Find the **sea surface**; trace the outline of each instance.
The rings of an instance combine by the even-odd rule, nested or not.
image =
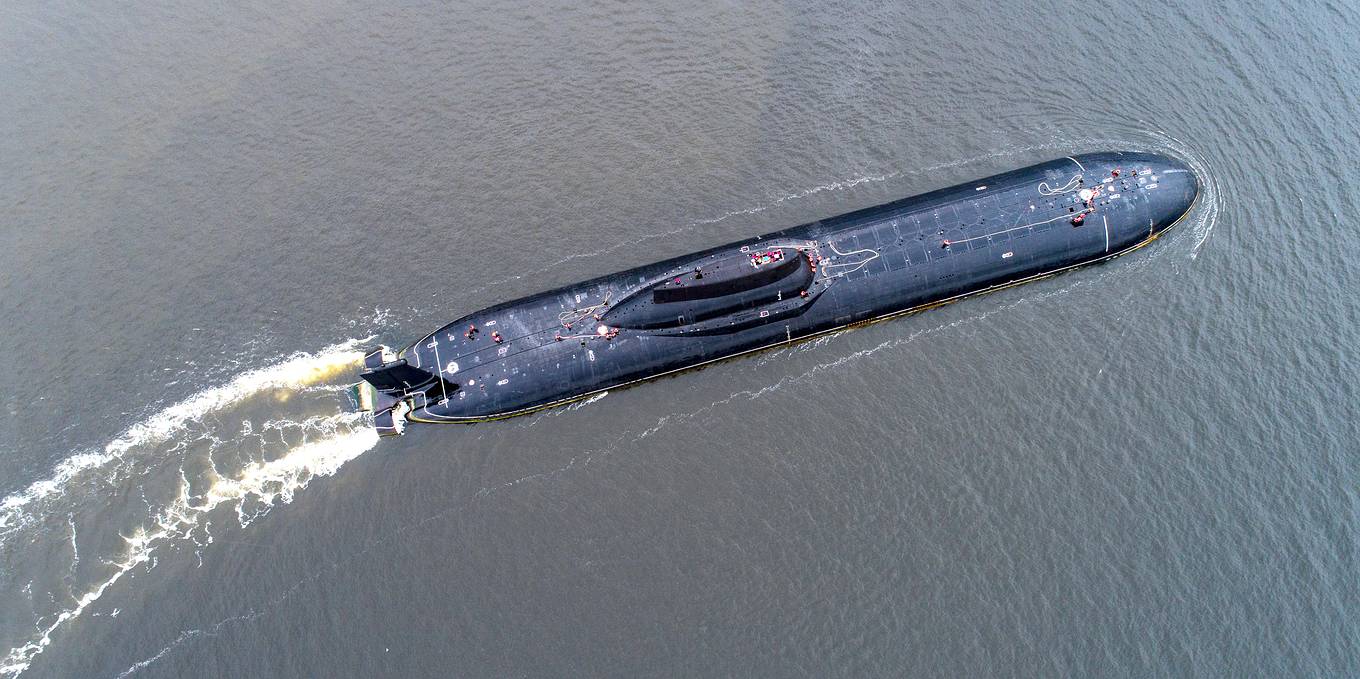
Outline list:
[[[271,2],[9,0],[0,9],[0,510],[0,677],[1290,677],[1360,676],[1360,179],[1360,12],[1354,3],[1120,2],[725,3]],[[380,443],[345,395],[364,346],[405,343],[462,314],[510,298],[1072,153],[1113,149],[1153,150],[1189,159],[1206,186],[1190,218],[1152,246],[1103,265],[503,423],[413,428]]]

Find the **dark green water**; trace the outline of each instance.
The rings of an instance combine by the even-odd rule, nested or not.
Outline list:
[[[298,3],[18,3],[0,9],[0,337],[8,356],[0,381],[0,675],[29,677],[560,676],[1348,676],[1360,674],[1358,317],[1356,152],[1359,12],[1339,2],[1257,7],[1210,3],[754,4],[692,7]],[[1075,152],[1128,148],[1169,152],[1192,160],[1208,187],[1191,219],[1151,247],[1104,265],[913,317],[618,392],[584,405],[491,425],[418,428],[379,445],[343,395],[362,345],[404,343],[461,314],[509,298]]]

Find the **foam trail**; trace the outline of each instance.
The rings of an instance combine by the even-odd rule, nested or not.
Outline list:
[[[0,675],[18,677],[52,642],[52,635],[68,622],[78,617],[126,574],[138,566],[149,562],[158,547],[188,535],[202,526],[205,518],[218,507],[235,503],[239,513],[246,500],[256,500],[268,505],[291,502],[296,492],[306,487],[312,479],[333,474],[343,465],[376,445],[379,436],[360,413],[347,413],[325,419],[320,428],[327,433],[324,437],[295,446],[276,459],[254,463],[245,467],[237,478],[218,476],[204,494],[193,495],[187,483],[182,485],[179,496],[157,517],[150,528],[141,528],[125,538],[126,552],[120,561],[111,564],[113,572],[74,600],[75,604],[60,612],[52,622],[40,628],[30,641],[11,650],[0,663]]]
[[[1204,206],[1200,213],[1194,217],[1191,230],[1196,234],[1196,241],[1190,252],[1190,259],[1197,259],[1201,248],[1205,245],[1216,225],[1222,208],[1222,191],[1216,174],[1210,166],[1207,160],[1186,143],[1159,130],[1157,135],[1182,158],[1187,162],[1201,182],[1201,195]]]
[[[709,225],[718,223],[733,217],[756,214],[789,201],[794,201],[806,198],[827,191],[838,191],[848,189],[867,182],[882,182],[902,176],[903,171],[897,170],[879,175],[864,175],[844,180],[834,181],[794,193],[787,193],[754,207],[726,212],[717,217],[695,220],[694,225]]]
[[[350,340],[324,348],[316,353],[299,352],[276,364],[242,373],[224,385],[206,389],[168,407],[133,425],[99,451],[75,454],[58,464],[51,475],[0,501],[0,531],[7,532],[19,524],[38,517],[26,511],[27,507],[62,491],[81,473],[100,468],[120,459],[134,448],[162,443],[205,414],[218,410],[270,389],[298,388],[324,381],[357,363],[363,357],[356,347],[372,338]]]
[[[0,650],[0,677],[18,677],[52,643],[54,635],[82,615],[125,575],[140,566],[155,567],[157,550],[184,544],[187,539],[200,546],[212,541],[210,515],[231,508],[242,527],[280,504],[287,504],[314,478],[329,475],[376,444],[379,439],[366,414],[343,412],[341,383],[363,358],[358,347],[371,338],[346,340],[314,352],[299,352],[199,391],[136,422],[98,450],[74,454],[56,467],[51,475],[0,501],[0,550],[15,558],[11,567],[0,572],[0,601],[16,614],[25,604],[34,606],[31,632],[6,628],[7,651]],[[123,539],[112,552],[101,548],[111,531],[121,531]],[[59,577],[49,577],[51,559],[70,559]],[[54,535],[52,517],[65,515],[68,529]],[[121,501],[140,494],[143,505]]]

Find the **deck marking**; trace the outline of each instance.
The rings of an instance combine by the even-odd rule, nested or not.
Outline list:
[[[447,402],[448,399],[446,387],[447,382],[443,379],[442,374],[439,377],[444,402]],[[437,339],[433,342],[436,361],[435,366],[439,367],[441,363],[438,353],[438,343]],[[428,408],[428,401],[425,407]]]
[[[880,256],[879,252],[871,248],[864,248],[847,252],[841,252],[833,242],[827,242],[831,249],[838,256],[845,257],[867,253],[871,256],[861,261],[848,263],[830,262],[822,264],[823,272],[827,279],[839,278],[859,270]],[[838,266],[854,266],[854,268],[847,271],[832,274],[827,272]]]
[[[1064,194],[1073,191],[1081,184],[1083,177],[1081,173],[1073,175],[1066,183],[1056,189],[1050,186],[1047,181],[1041,181],[1037,187],[1040,194],[1046,196],[1054,196]]]
[[[1067,218],[1068,214],[1059,214],[1057,217],[1007,229],[987,234],[960,240],[951,240],[951,245],[961,243],[988,238],[1012,231],[1020,230]]]

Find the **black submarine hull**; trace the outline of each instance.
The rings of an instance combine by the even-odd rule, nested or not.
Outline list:
[[[361,408],[373,411],[380,434],[400,434],[405,422],[467,423],[505,418],[571,402],[608,390],[851,327],[931,308],[974,294],[1027,282],[1123,254],[1153,241],[1187,214],[1199,193],[1199,180],[1182,161],[1149,153],[1111,152],[1067,157],[555,289],[470,313],[395,353],[383,346],[368,353],[358,392]]]

